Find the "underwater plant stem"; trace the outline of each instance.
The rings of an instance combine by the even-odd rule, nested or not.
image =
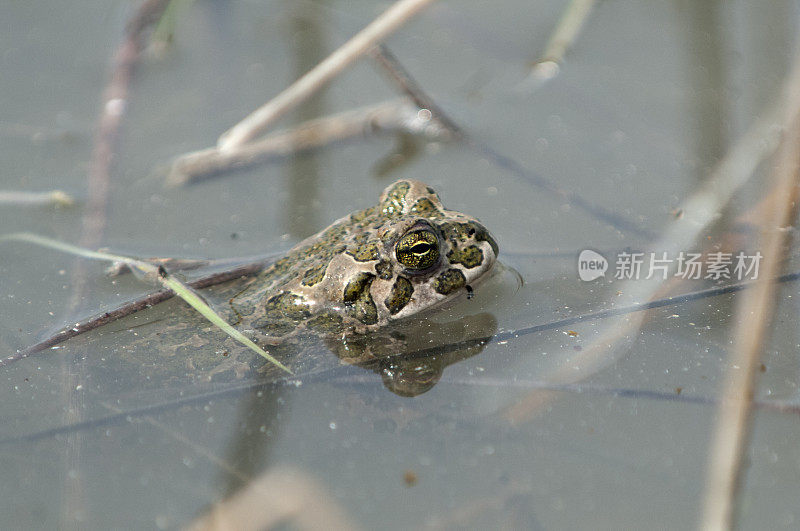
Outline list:
[[[517,92],[529,93],[538,88],[545,82],[557,76],[560,70],[560,66],[566,53],[573,45],[578,36],[594,5],[597,0],[571,0],[548,41],[543,54],[531,65],[531,69],[527,78],[518,85]]]
[[[245,484],[242,488],[231,496],[213,505],[207,513],[191,522],[185,529],[192,531],[229,530],[252,531],[289,527],[298,529],[342,531],[359,529],[333,495],[316,477],[297,467],[275,466]]]
[[[253,112],[219,137],[217,148],[224,152],[238,147],[254,138],[289,110],[305,100],[366,52],[373,46],[392,33],[434,0],[399,0],[333,53],[267,103]]]
[[[163,286],[177,295],[209,321],[237,341],[288,373],[293,374],[290,370],[223,319],[206,304],[199,295],[192,290],[190,286],[184,284],[168,273],[163,267],[142,260],[115,254],[88,250],[69,244],[29,233],[17,233],[0,237],[0,241],[18,241],[32,243],[86,258],[118,262],[123,262],[134,271],[151,278],[156,278]],[[11,358],[1,361],[7,363]]]
[[[129,90],[134,68],[138,62],[141,52],[145,45],[145,30],[160,18],[169,0],[146,0],[139,8],[136,14],[127,25],[125,38],[115,52],[111,75],[102,96],[102,105],[89,165],[87,189],[89,194],[83,219],[83,230],[80,242],[82,246],[94,247],[98,244],[105,226],[106,208],[113,155],[122,122],[126,114]]]
[[[25,206],[47,206],[52,205],[62,207],[69,207],[75,205],[75,199],[65,192],[60,190],[56,190],[41,192],[6,190],[0,190],[0,204],[6,205]]]
[[[411,100],[415,102],[419,109],[426,109],[430,112],[432,117],[440,123],[456,138],[460,138],[464,136],[460,127],[441,109],[408,72],[386,45],[380,44],[371,49],[371,55],[384,69],[391,78]]]
[[[763,267],[760,273],[761,279],[739,299],[736,310],[737,324],[734,334],[734,349],[729,355],[722,394],[717,411],[716,426],[710,446],[703,516],[701,528],[708,530],[726,530],[736,527],[738,500],[743,480],[743,464],[751,433],[753,404],[761,355],[767,342],[778,290],[773,278],[780,272],[791,231],[781,230],[792,225],[797,215],[800,181],[800,113],[795,113],[789,126],[785,132],[777,154],[773,180],[780,201],[772,211],[764,211],[761,221],[762,234],[760,247],[763,251]]]
[[[564,12],[556,28],[548,41],[545,51],[537,64],[547,61],[559,64],[563,59],[567,51],[574,43],[594,5],[595,0],[572,0]]]

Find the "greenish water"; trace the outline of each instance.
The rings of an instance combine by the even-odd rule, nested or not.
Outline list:
[[[113,167],[101,246],[138,256],[227,257],[279,252],[351,211],[373,204],[386,183],[401,177],[420,179],[437,188],[446,206],[479,217],[500,241],[502,260],[525,280],[518,290],[511,274],[477,292],[455,312],[488,316],[498,335],[479,352],[445,368],[439,384],[416,398],[390,394],[377,374],[357,368],[339,367],[292,384],[154,382],[148,391],[133,389],[111,361],[121,340],[86,340],[0,368],[0,528],[180,528],[260,475],[281,468],[313,477],[350,519],[363,528],[454,527],[536,529],[694,527],[698,521],[715,399],[728,354],[737,294],[680,302],[652,311],[643,325],[618,345],[616,359],[578,386],[563,387],[523,422],[508,423],[507,411],[543,385],[543,377],[572,360],[613,321],[608,317],[528,331],[532,327],[617,306],[619,283],[609,278],[585,284],[577,278],[575,258],[582,248],[605,252],[642,248],[674,218],[674,210],[778,91],[795,41],[798,9],[796,2],[600,2],[556,77],[532,94],[519,93],[528,63],[542,51],[565,2],[438,2],[387,41],[395,55],[477,143],[509,159],[511,166],[467,144],[420,144],[416,157],[390,175],[377,177],[376,170],[398,142],[389,136],[351,142],[180,189],[164,189],[162,167],[178,154],[212,145],[219,134],[280,90],[384,9],[388,3],[197,2],[183,12],[172,47],[162,54],[146,53],[135,73]],[[79,199],[73,209],[0,205],[0,233],[30,231],[77,243],[88,194],[86,180],[96,121],[112,55],[133,9],[131,2],[71,2],[69,8],[37,0],[0,5],[0,190],[65,190]],[[765,352],[758,397],[765,404],[782,401],[796,407],[788,412],[758,409],[741,505],[742,529],[797,527],[800,348],[796,281],[781,284],[774,331]],[[81,262],[87,283],[75,293],[76,259],[44,249],[6,242],[0,245],[0,348],[4,357],[67,324],[151,289],[131,278],[106,278],[103,264]],[[338,78],[322,94],[281,122],[280,126],[397,97],[396,89],[367,58]],[[538,175],[638,228],[615,224],[536,185]],[[762,192],[765,172],[735,200],[746,207]],[[714,238],[730,229],[737,212],[728,212],[707,234]]]

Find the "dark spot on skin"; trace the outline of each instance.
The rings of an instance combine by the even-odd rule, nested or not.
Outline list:
[[[371,217],[375,215],[376,207],[371,207],[354,213],[350,215],[350,220],[355,223],[359,223],[365,219]]]
[[[306,286],[312,286],[320,282],[324,279],[325,273],[329,262],[324,262],[324,263],[314,266],[306,270],[303,276],[301,283]]]
[[[307,322],[307,326],[312,330],[327,334],[336,334],[342,330],[343,318],[338,314],[331,311],[327,311],[317,315]]]
[[[345,251],[357,261],[364,262],[376,260],[379,258],[379,252],[377,244],[373,242],[362,244],[351,248]]]
[[[299,321],[310,317],[311,313],[307,305],[304,297],[290,292],[283,292],[268,299],[265,305],[267,315],[279,315],[283,317]]]
[[[270,318],[263,317],[252,321],[251,326],[255,329],[262,331],[267,335],[274,337],[281,337],[291,333],[296,329],[297,325],[291,322],[281,321],[277,321]]]
[[[470,236],[468,233],[469,226],[465,223],[455,222],[442,223],[439,228],[445,237],[453,243],[465,243]]]
[[[486,229],[478,225],[475,229],[475,239],[478,241],[485,241],[489,243],[495,255],[498,256],[499,252],[499,248],[496,242]]]
[[[493,250],[496,257],[499,252],[499,248],[496,242],[486,229],[476,222],[450,222],[441,224],[439,227],[445,237],[452,243],[454,247],[459,243],[466,243],[470,238],[474,238],[477,242],[488,242]]]
[[[367,325],[377,324],[378,319],[377,312],[377,308],[370,293],[370,287],[376,275],[362,272],[355,276],[344,288],[343,299],[346,311],[350,316]]]
[[[434,189],[429,186],[427,187],[426,188],[427,192],[432,195],[436,196],[436,193]]]
[[[435,280],[433,285],[436,292],[445,295],[449,294],[465,286],[466,284],[466,279],[463,273],[457,269],[448,269],[439,275]]]
[[[412,208],[412,212],[417,213],[423,217],[432,218],[439,218],[444,217],[442,213],[430,199],[426,198],[421,198],[416,202]]]
[[[290,270],[293,262],[294,257],[291,254],[277,261],[260,276],[268,278],[273,277],[278,277],[284,274]]]
[[[476,267],[482,263],[483,259],[483,253],[476,245],[471,245],[462,249],[454,248],[446,255],[451,264],[462,264],[465,268],[470,269]]]
[[[390,295],[384,302],[391,315],[394,315],[401,311],[408,303],[411,299],[414,290],[410,281],[402,276],[399,276],[393,286]]]
[[[262,317],[253,321],[252,326],[257,329],[260,329],[273,336],[280,336],[285,335],[291,332],[301,323],[312,316],[304,297],[288,292],[283,292],[268,299],[265,305],[265,315]]]
[[[375,270],[379,278],[386,280],[391,280],[393,276],[392,266],[390,261],[384,260],[380,260],[375,266]]]

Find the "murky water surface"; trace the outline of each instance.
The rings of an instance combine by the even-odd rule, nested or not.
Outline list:
[[[395,55],[474,141],[470,143],[404,143],[391,135],[349,142],[183,188],[164,188],[165,165],[178,154],[212,145],[219,134],[291,82],[386,7],[386,2],[197,2],[181,11],[173,46],[161,53],[148,50],[135,73],[113,167],[99,246],[134,255],[220,258],[277,253],[349,212],[374,204],[385,185],[401,176],[423,180],[438,190],[446,206],[478,216],[498,239],[506,270],[478,290],[474,298],[430,319],[446,326],[438,337],[445,346],[473,337],[495,336],[461,355],[440,353],[442,376],[430,390],[411,399],[391,392],[378,371],[343,366],[332,356],[320,369],[289,384],[249,378],[175,379],[121,358],[127,340],[166,306],[0,369],[0,519],[3,528],[179,528],[263,474],[285,478],[267,488],[296,493],[302,506],[317,507],[307,482],[313,482],[350,521],[364,528],[512,527],[537,529],[691,527],[697,523],[715,402],[730,349],[737,293],[676,301],[648,312],[639,327],[623,328],[636,312],[571,319],[631,305],[630,285],[614,278],[616,253],[647,248],[675,217],[679,206],[769,101],[777,96],[793,48],[799,12],[795,2],[600,2],[556,77],[533,92],[525,82],[528,64],[542,52],[565,2],[442,2],[430,8],[387,41]],[[27,231],[78,243],[89,193],[86,178],[103,85],[133,3],[83,0],[63,7],[39,0],[0,5],[0,102],[0,189],[38,191],[59,188],[78,198],[75,208],[0,205],[0,233]],[[800,462],[798,284],[781,283],[774,332],[765,350],[742,502],[742,528],[797,527]],[[105,277],[104,266],[25,244],[1,243],[0,250],[0,346],[3,358],[62,327],[153,289],[130,277]],[[398,91],[371,60],[365,58],[279,126],[395,98]],[[767,167],[702,238],[715,243],[741,225],[737,217],[765,191]],[[578,278],[577,255],[590,248],[612,260],[605,277],[585,283]],[[590,358],[593,341],[618,326],[623,331],[603,356]],[[715,286],[711,280],[676,287],[684,293]],[[571,195],[569,199],[540,185],[543,178]],[[739,248],[754,252],[758,243],[742,235]],[[567,376],[595,364],[579,382]]]

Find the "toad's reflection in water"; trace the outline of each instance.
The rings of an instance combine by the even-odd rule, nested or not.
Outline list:
[[[497,329],[497,322],[494,316],[488,313],[466,316],[450,322],[440,323],[429,322],[412,324],[403,331],[394,331],[391,342],[377,341],[380,348],[370,352],[369,357],[358,359],[342,356],[342,344],[332,346],[342,360],[380,375],[386,388],[397,395],[405,397],[414,397],[429,391],[438,383],[446,367],[480,353],[489,339],[493,336]],[[364,338],[359,346],[366,351],[373,338]],[[352,349],[352,343],[347,346]]]
[[[65,342],[57,351],[60,358],[69,357],[89,370],[92,379],[84,385],[108,399],[124,395],[135,403],[167,400],[180,392],[203,393],[206,388],[220,389],[227,387],[283,381],[324,380],[329,372],[333,378],[343,366],[357,366],[379,375],[389,390],[401,396],[416,396],[432,388],[438,381],[445,367],[481,352],[484,343],[481,339],[490,338],[498,328],[496,318],[490,313],[448,317],[450,310],[444,309],[429,316],[417,316],[375,333],[344,338],[320,337],[313,334],[298,335],[292,342],[271,347],[269,352],[290,367],[294,373],[290,376],[259,356],[222,334],[182,305],[182,301],[169,301],[155,307]],[[477,301],[467,301],[451,309],[471,310]],[[449,317],[450,322],[438,322]]]

